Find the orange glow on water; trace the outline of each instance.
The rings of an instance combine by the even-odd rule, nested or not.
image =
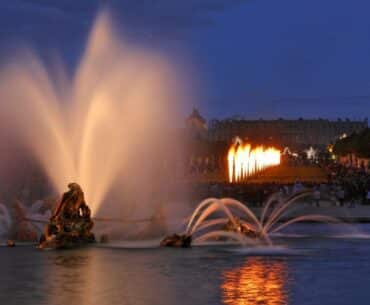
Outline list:
[[[269,147],[265,148],[261,145],[254,148],[249,143],[245,143],[245,144],[240,141],[236,141],[229,149],[228,154],[228,168],[229,182],[240,182],[260,171],[268,167],[280,164],[280,159],[281,151],[273,147]]]
[[[284,305],[288,303],[288,297],[286,287],[285,287],[287,279],[287,268],[285,263],[281,261],[271,262],[264,261],[261,259],[253,259],[248,259],[248,260],[244,266],[240,267],[224,272],[223,277],[224,281],[221,286],[223,302],[229,305],[255,305],[259,304],[270,305]]]

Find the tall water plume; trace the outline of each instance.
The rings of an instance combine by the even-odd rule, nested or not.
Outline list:
[[[94,215],[98,212],[115,186],[117,193],[125,193],[125,200],[131,200],[134,193],[138,196],[141,210],[148,202],[149,195],[160,192],[164,183],[169,184],[170,169],[164,166],[164,160],[170,163],[170,150],[172,138],[167,136],[168,127],[176,121],[177,105],[182,95],[179,85],[180,81],[174,68],[162,56],[131,45],[119,38],[114,31],[108,13],[103,11],[98,17],[93,27],[80,62],[72,77],[68,77],[61,65],[55,73],[51,73],[35,53],[29,50],[23,50],[3,64],[0,71],[0,139],[2,143],[16,143],[15,147],[33,155],[43,169],[56,191],[63,192],[69,182],[74,181],[81,185]],[[133,209],[135,204],[124,207],[123,198],[118,198],[117,203],[126,209]],[[12,151],[12,146],[6,146],[7,151]]]

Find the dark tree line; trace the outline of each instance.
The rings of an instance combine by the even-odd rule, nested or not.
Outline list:
[[[333,151],[335,154],[343,156],[353,153],[357,155],[358,157],[363,158],[370,158],[370,128],[367,128],[362,131],[358,133],[354,133],[338,141],[334,144]]]

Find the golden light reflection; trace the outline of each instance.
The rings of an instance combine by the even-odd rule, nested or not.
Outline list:
[[[244,266],[224,272],[223,277],[224,281],[221,286],[223,302],[226,304],[235,305],[283,305],[288,304],[288,297],[286,288],[287,274],[287,266],[285,262],[279,261],[272,262],[257,258],[249,258]]]
[[[239,182],[244,180],[248,177],[253,175],[258,172],[268,167],[280,164],[281,156],[281,151],[273,147],[268,147],[266,148],[261,145],[254,148],[252,148],[251,144],[247,143],[244,144],[239,138],[229,149],[227,158],[228,160],[228,166],[229,182]]]

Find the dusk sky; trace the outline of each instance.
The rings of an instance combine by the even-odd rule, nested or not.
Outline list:
[[[120,33],[128,40],[162,52],[181,67],[191,81],[193,104],[188,107],[196,106],[208,118],[240,115],[250,118],[290,118],[307,117],[363,119],[370,116],[370,1],[366,0],[181,0],[78,0],[0,0],[0,42],[2,60],[6,60],[6,54],[23,45],[29,45],[47,59],[58,52],[72,69],[78,61],[94,18],[101,7],[108,7],[113,15]]]

